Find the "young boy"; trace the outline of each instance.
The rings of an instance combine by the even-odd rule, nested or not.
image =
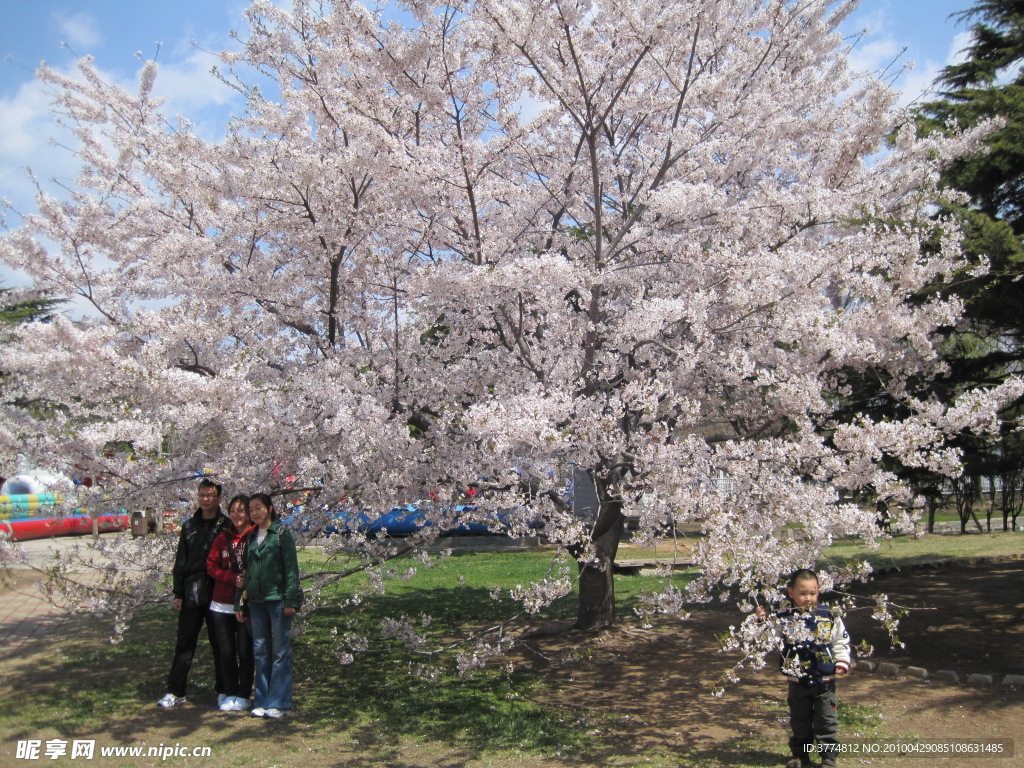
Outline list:
[[[779,667],[789,680],[788,701],[792,734],[790,748],[793,758],[786,764],[786,768],[805,768],[811,765],[810,756],[816,739],[822,756],[822,768],[831,768],[836,766],[838,726],[835,679],[846,674],[850,668],[850,653],[849,638],[841,618],[826,606],[818,604],[819,586],[816,572],[801,568],[791,575],[787,588],[789,599],[776,614],[784,638]],[[763,608],[757,607],[758,619],[768,618]]]

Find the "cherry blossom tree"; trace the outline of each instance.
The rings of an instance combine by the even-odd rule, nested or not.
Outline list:
[[[238,49],[224,53],[220,76],[244,95],[246,108],[217,143],[200,140],[185,117],[170,118],[151,94],[158,66],[146,63],[135,94],[104,81],[87,59],[74,79],[44,68],[39,75],[55,89],[55,111],[78,138],[82,170],[73,185],[38,193],[38,209],[0,243],[3,261],[31,273],[39,288],[88,301],[91,315],[27,328],[10,358],[12,385],[36,410],[6,410],[2,442],[56,468],[107,478],[104,491],[137,506],[158,504],[182,491],[179,479],[206,465],[243,490],[266,487],[280,474],[323,488],[317,501],[385,505],[434,493],[439,518],[469,483],[481,481],[487,508],[523,508],[544,517],[546,534],[579,563],[580,627],[603,627],[614,620],[611,567],[628,512],[639,516],[638,540],[651,541],[685,521],[700,524],[694,552],[703,574],[686,592],[671,589],[651,602],[666,611],[727,586],[769,600],[782,573],[813,562],[836,535],[877,536],[874,514],[842,501],[841,492],[870,484],[885,497],[903,493],[883,459],[950,471],[958,457],[941,446],[948,430],[991,430],[999,392],[978,392],[949,407],[913,400],[902,387],[908,376],[942,374],[931,334],[958,320],[957,300],[907,301],[960,266],[957,231],[946,226],[936,248],[931,207],[941,164],[978,146],[985,127],[951,137],[920,138],[884,82],[851,71],[837,27],[855,3],[818,0],[407,1],[388,8],[297,0],[289,10],[256,0]],[[906,419],[835,421],[850,378],[866,370],[884,371],[889,392],[905,401]],[[560,478],[538,467],[577,467],[593,480],[600,504],[592,518],[576,514],[559,500]],[[564,570],[518,594],[531,611],[566,593],[572,581]],[[400,544],[355,538],[341,546],[365,546],[360,567],[379,568]],[[866,571],[856,566],[826,578],[837,583]],[[806,534],[796,541],[779,533],[795,524]]]

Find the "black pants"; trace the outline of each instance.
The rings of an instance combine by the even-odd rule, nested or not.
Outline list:
[[[790,746],[792,756],[810,758],[811,752],[807,750],[817,741],[822,757],[834,759],[838,741],[838,718],[835,680],[818,685],[805,687],[797,683],[790,683],[787,701],[789,706],[792,735]]]
[[[188,676],[197,646],[200,632],[205,621],[207,627],[207,634],[213,654],[215,677],[215,688],[217,693],[224,693],[224,683],[222,675],[220,654],[208,606],[190,608],[183,606],[178,615],[176,646],[168,681],[168,691],[176,696],[185,696]]]
[[[210,611],[210,618],[220,656],[220,664],[224,685],[223,693],[228,696],[234,696],[246,699],[251,699],[254,676],[254,663],[252,639],[247,622],[239,622],[233,614],[222,613]]]

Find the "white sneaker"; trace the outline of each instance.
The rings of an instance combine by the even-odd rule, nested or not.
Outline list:
[[[285,716],[286,712],[275,708],[270,708],[265,711],[265,718],[279,719]]]
[[[229,697],[222,693],[217,693],[217,707],[223,709],[223,706]]]
[[[178,697],[171,693],[168,693],[157,702],[157,706],[167,709],[172,708],[184,703],[186,701],[185,697]]]
[[[237,711],[236,702],[236,697],[224,696],[223,697],[218,706],[219,710],[224,712]]]
[[[229,711],[244,711],[248,710],[250,705],[248,700],[240,697],[231,697],[233,705],[232,709]]]
[[[257,718],[264,718],[267,714],[267,710],[261,707],[258,707],[251,710],[250,716]]]

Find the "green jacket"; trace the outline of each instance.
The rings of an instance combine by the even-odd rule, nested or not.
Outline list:
[[[244,590],[249,601],[262,603],[270,601],[283,600],[285,607],[299,607],[299,580],[300,576],[295,542],[291,531],[276,521],[271,524],[262,543],[258,543],[255,529],[250,535],[246,549],[245,561]]]

